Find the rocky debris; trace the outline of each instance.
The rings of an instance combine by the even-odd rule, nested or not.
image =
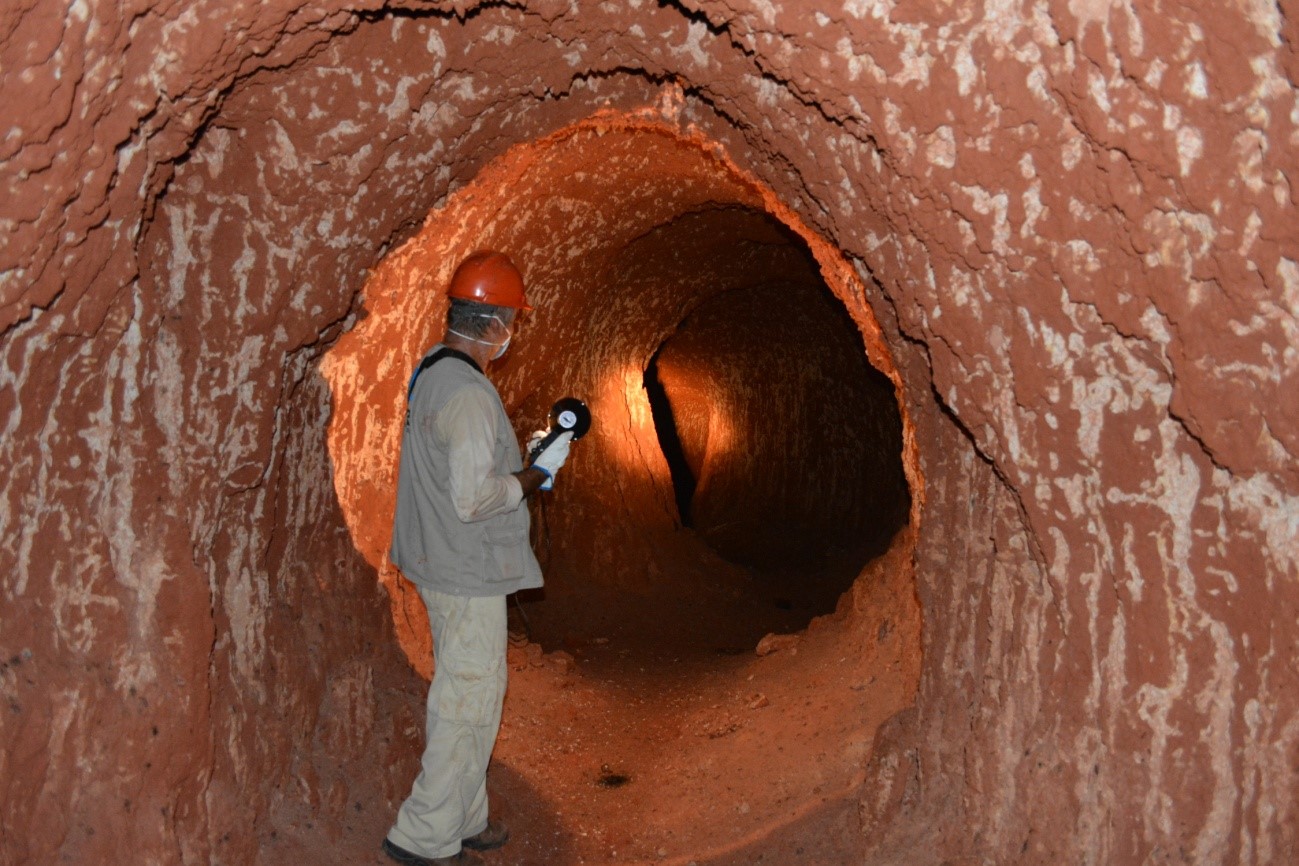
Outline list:
[[[744,725],[744,721],[727,712],[719,711],[714,715],[702,721],[695,735],[712,739],[717,739],[731,734],[741,729]]]
[[[545,659],[546,663],[560,672],[565,674],[569,673],[574,669],[576,662],[574,657],[566,651],[559,650],[546,654]]]
[[[758,656],[767,656],[774,653],[783,651],[792,654],[797,654],[797,647],[800,641],[800,635],[794,634],[777,634],[773,633],[765,636],[759,642],[755,650]]]
[[[521,646],[508,646],[507,651],[506,663],[512,670],[519,671],[525,669],[530,665],[530,658],[525,648]]]
[[[576,664],[576,660],[572,654],[562,650],[558,650],[547,653],[540,644],[525,640],[521,641],[511,640],[507,648],[506,664],[515,671],[520,671],[530,667],[534,668],[549,667],[563,674],[571,673]]]

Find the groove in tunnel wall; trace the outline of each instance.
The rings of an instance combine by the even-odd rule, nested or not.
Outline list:
[[[693,528],[692,506],[697,484],[695,472],[682,447],[672,400],[663,386],[658,370],[658,360],[662,351],[661,346],[651,358],[644,375],[644,388],[649,402],[656,435],[668,466],[676,503],[678,519],[684,528]]]

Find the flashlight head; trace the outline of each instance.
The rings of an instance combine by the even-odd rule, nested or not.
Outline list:
[[[583,401],[573,397],[566,397],[557,401],[553,406],[550,418],[552,431],[558,431],[571,432],[573,440],[579,439],[587,433],[591,425],[591,415],[589,409]]]

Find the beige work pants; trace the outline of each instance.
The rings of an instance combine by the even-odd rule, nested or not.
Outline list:
[[[417,587],[428,611],[434,646],[435,671],[426,704],[426,742],[421,771],[387,838],[402,848],[430,859],[454,856],[461,848],[461,840],[480,833],[488,825],[486,771],[499,728],[506,683],[506,657],[507,634],[505,597],[465,598]]]

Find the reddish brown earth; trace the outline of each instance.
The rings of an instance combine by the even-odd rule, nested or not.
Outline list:
[[[211,863],[367,862],[413,774],[428,646],[417,607],[383,558],[400,394],[412,360],[437,336],[444,280],[461,254],[490,242],[521,262],[539,305],[497,377],[523,436],[562,392],[584,395],[600,420],[536,518],[548,592],[523,604],[536,644],[519,645],[493,787],[519,838],[494,863],[1287,863],[1299,853],[1299,252],[1299,3],[917,2],[449,3],[130,2],[18,0],[0,8],[0,467],[0,862]],[[696,529],[683,529],[643,386],[644,368],[662,347],[661,372],[699,485]],[[835,605],[793,644],[763,657],[751,651],[766,631],[794,632]],[[797,363],[786,378],[765,378],[782,325]],[[909,525],[884,558],[855,574],[905,514]],[[632,779],[617,789],[594,784],[604,765]]]

